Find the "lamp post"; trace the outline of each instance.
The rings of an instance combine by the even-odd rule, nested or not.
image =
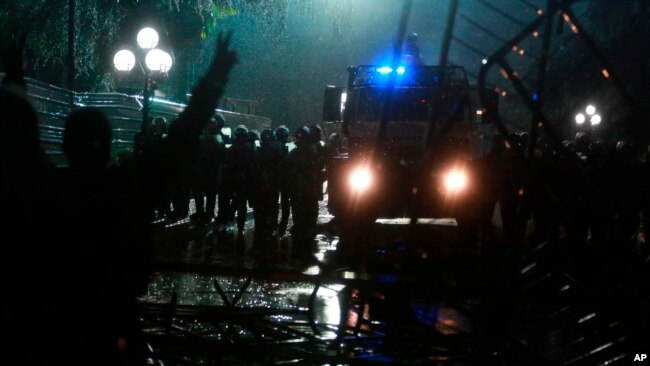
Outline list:
[[[170,54],[156,47],[159,41],[158,33],[152,28],[142,28],[138,33],[136,38],[138,46],[142,50],[140,54],[146,53],[144,59],[144,68],[141,62],[132,51],[125,49],[120,50],[114,55],[113,62],[115,69],[119,72],[130,72],[137,63],[145,76],[143,95],[143,105],[142,110],[143,116],[142,123],[145,125],[149,116],[151,95],[153,91],[152,87],[157,79],[162,79],[169,71],[173,65],[173,61]]]

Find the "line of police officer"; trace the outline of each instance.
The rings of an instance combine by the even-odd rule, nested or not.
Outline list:
[[[288,229],[290,211],[293,211],[293,225],[290,231],[294,243],[293,252],[307,253],[309,240],[313,238],[318,214],[318,202],[323,199],[323,185],[325,178],[326,147],[322,140],[322,130],[318,125],[298,127],[294,132],[295,149],[290,147],[288,127],[282,125],[275,129],[266,129],[260,133],[240,125],[235,128],[231,137],[222,133],[226,121],[222,115],[217,113],[203,132],[198,143],[193,162],[177,175],[160,177],[165,187],[166,194],[157,207],[158,217],[167,217],[175,220],[187,217],[191,191],[197,210],[190,218],[201,223],[208,223],[212,220],[218,196],[218,214],[214,219],[222,232],[231,222],[236,221],[238,232],[243,232],[247,216],[247,208],[252,207],[255,226],[255,245],[284,235]],[[165,139],[165,120],[159,117],[153,120],[145,129],[146,138],[141,134],[136,135],[134,151],[145,161],[143,165],[166,163],[158,159],[147,159],[148,156],[158,156]],[[169,206],[175,207],[173,213]]]

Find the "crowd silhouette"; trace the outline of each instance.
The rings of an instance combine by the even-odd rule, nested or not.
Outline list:
[[[51,363],[70,365],[88,365],[143,364],[144,349],[135,324],[135,299],[144,289],[148,280],[150,234],[153,210],[161,201],[165,187],[152,183],[161,177],[178,175],[190,162],[202,131],[208,125],[226,84],[230,71],[236,62],[236,53],[230,49],[231,34],[221,34],[217,42],[215,57],[206,74],[195,88],[189,105],[170,126],[165,145],[148,151],[148,161],[165,161],[165,166],[133,163],[110,167],[111,127],[105,115],[97,109],[83,108],[73,112],[66,118],[63,145],[69,167],[58,169],[50,165],[40,147],[37,114],[26,99],[22,52],[24,41],[18,41],[10,46],[4,56],[6,74],[0,92],[0,144],[1,148],[0,203],[8,215],[1,225],[3,237],[1,282],[4,295],[1,334],[6,365],[31,365]]]

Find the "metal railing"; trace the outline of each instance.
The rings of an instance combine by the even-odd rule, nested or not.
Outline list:
[[[82,107],[93,107],[101,109],[107,116],[113,126],[113,145],[115,149],[123,150],[132,148],[134,135],[140,131],[142,120],[142,96],[117,93],[79,93],[32,79],[27,77],[27,96],[39,115],[40,135],[40,141],[43,149],[54,164],[58,166],[65,165],[64,155],[61,147],[62,143],[65,119],[72,110]],[[263,130],[271,127],[271,119],[264,117],[218,109],[214,112],[221,113],[230,126],[244,125],[251,129]],[[151,102],[150,116],[154,117],[161,116],[171,120],[177,117],[184,109],[186,105],[154,97]],[[0,80],[4,79],[4,74],[0,72]]]

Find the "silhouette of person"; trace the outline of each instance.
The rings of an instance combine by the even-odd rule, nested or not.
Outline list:
[[[0,94],[0,106],[4,107],[0,119],[2,169],[0,203],[16,211],[12,219],[2,222],[3,234],[16,238],[9,243],[3,243],[2,259],[3,289],[11,299],[4,302],[1,341],[11,349],[2,356],[13,365],[31,365],[49,362],[70,365],[109,365],[128,362],[143,364],[143,343],[138,341],[134,306],[136,297],[146,286],[148,270],[146,243],[152,238],[149,232],[153,209],[160,191],[152,188],[149,172],[142,170],[125,171],[109,167],[111,135],[110,123],[99,110],[86,108],[75,111],[67,118],[63,146],[70,166],[61,172],[62,189],[65,205],[59,198],[59,180],[52,172],[39,146],[36,113],[24,99],[2,90]],[[169,156],[175,156],[168,166],[175,172],[189,160],[200,134],[221,97],[229,72],[236,62],[236,54],[229,49],[231,35],[219,36],[216,55],[207,73],[194,90],[189,105],[171,126],[166,148]],[[14,77],[15,70],[8,68],[7,72]],[[34,223],[39,224],[39,230],[33,230]],[[7,149],[15,149],[11,155]]]
[[[67,296],[60,305],[60,312],[63,318],[68,319],[64,333],[66,343],[62,350],[70,364],[82,364],[97,355],[104,355],[102,362],[113,364],[118,362],[120,355],[116,346],[118,338],[131,339],[134,326],[128,322],[135,319],[134,306],[135,299],[144,289],[148,278],[146,273],[147,249],[141,247],[147,242],[135,239],[137,218],[131,216],[133,204],[124,172],[110,166],[112,126],[101,110],[93,108],[83,108],[73,111],[66,120],[63,142],[63,148],[69,164],[61,173],[64,194],[66,199],[65,211],[66,219],[70,224],[67,228],[66,258],[59,258],[63,263],[61,289]],[[72,302],[76,307],[65,306]]]
[[[0,246],[0,288],[3,293],[0,337],[3,347],[2,359],[4,364],[19,365],[31,365],[49,363],[57,346],[55,330],[52,321],[51,311],[46,304],[48,299],[57,295],[55,291],[57,264],[53,257],[62,241],[62,234],[59,230],[62,223],[58,214],[62,203],[58,193],[54,172],[39,144],[38,118],[36,112],[26,98],[26,85],[23,75],[22,50],[24,46],[24,38],[9,45],[4,55],[5,77],[0,88],[0,205],[5,213],[0,223],[3,239]]]

